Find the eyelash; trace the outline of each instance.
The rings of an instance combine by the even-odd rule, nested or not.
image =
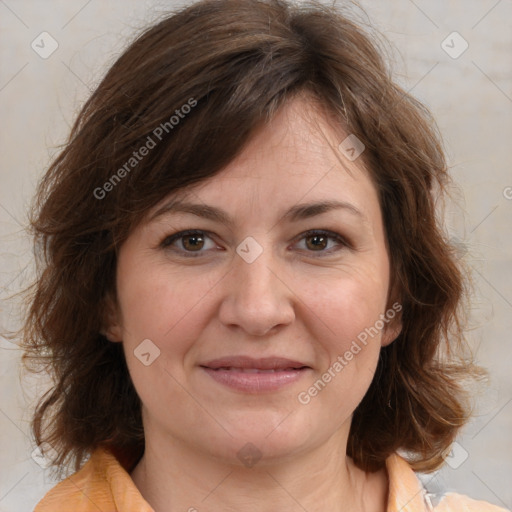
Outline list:
[[[295,243],[312,236],[325,236],[330,239],[336,240],[343,247],[336,249],[334,253],[343,248],[352,248],[351,244],[344,238],[340,235],[334,232],[326,230],[309,230],[296,239]],[[166,236],[160,244],[161,247],[169,250],[172,243],[177,240],[190,236],[198,235],[210,238],[209,232],[200,230],[185,230]],[[198,257],[206,251],[188,251],[180,249],[171,249],[182,254],[186,257]],[[333,252],[331,247],[331,250],[313,251],[306,251],[312,253],[317,252],[324,255],[329,255]],[[322,255],[318,257],[323,257]]]

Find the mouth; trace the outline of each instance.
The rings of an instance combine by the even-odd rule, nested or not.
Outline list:
[[[245,356],[231,356],[213,360],[200,364],[200,366],[216,370],[221,369],[253,370],[274,371],[294,369],[309,368],[307,364],[302,362],[281,357],[254,358]]]
[[[267,373],[271,373],[291,371],[296,371],[308,368],[308,367],[304,366],[299,368],[291,367],[276,369],[249,368],[233,367],[229,367],[209,368],[215,371],[226,371],[244,373],[260,373],[264,374]]]
[[[275,391],[302,378],[312,368],[305,363],[279,357],[273,357],[258,359],[242,356],[238,356],[213,360],[199,366],[215,381],[234,390],[252,393]]]

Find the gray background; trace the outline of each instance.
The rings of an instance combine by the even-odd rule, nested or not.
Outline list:
[[[447,230],[460,248],[460,254],[471,266],[475,284],[475,295],[472,303],[470,340],[480,363],[490,369],[492,381],[477,397],[476,416],[460,435],[448,463],[441,471],[426,478],[432,487],[440,486],[508,508],[512,507],[512,374],[510,370],[512,315],[512,240],[510,226],[512,211],[512,0],[394,0],[385,2],[361,2],[372,23],[395,45],[392,61],[397,81],[430,107],[444,136],[452,174],[458,185],[445,212]],[[31,245],[24,231],[26,210],[36,183],[67,134],[76,113],[128,39],[143,26],[179,4],[170,1],[0,0],[0,116],[3,125],[0,146],[0,288],[3,299],[27,284],[31,273]],[[28,512],[53,484],[48,473],[31,454],[33,447],[29,433],[30,405],[45,386],[44,378],[20,377],[18,345],[0,337],[0,451],[1,455],[0,512]],[[19,326],[19,300],[11,299],[0,304],[0,330]],[[44,60],[30,45],[45,30],[58,42],[58,49]],[[467,41],[466,52],[453,59]],[[456,30],[464,40],[451,35]]]

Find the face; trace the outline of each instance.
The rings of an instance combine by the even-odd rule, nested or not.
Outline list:
[[[390,276],[388,256],[377,191],[359,159],[351,162],[336,149],[347,134],[340,134],[304,100],[297,99],[287,104],[264,130],[258,132],[242,153],[215,177],[165,199],[152,210],[149,217],[134,230],[119,251],[117,274],[117,308],[108,331],[109,339],[123,342],[129,371],[142,402],[146,443],[172,439],[202,454],[236,462],[244,445],[252,442],[263,463],[318,448],[333,438],[345,443],[352,414],[366,392],[374,374],[381,346],[391,342],[396,336],[387,300]]]

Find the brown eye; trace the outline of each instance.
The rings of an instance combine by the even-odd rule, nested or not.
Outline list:
[[[187,256],[199,256],[206,252],[209,249],[215,249],[216,245],[208,234],[202,231],[190,230],[188,231],[182,231],[166,237],[160,244],[163,249],[170,250],[180,255]]]
[[[322,250],[326,248],[328,243],[328,237],[322,234],[313,234],[315,235],[310,235],[306,237],[306,244],[308,248],[315,251]]]
[[[301,249],[309,253],[316,252],[320,257],[325,255],[326,256],[331,255],[342,249],[351,248],[351,244],[346,241],[346,239],[337,233],[324,230],[313,230],[302,234],[298,241],[299,243],[304,244]]]
[[[193,251],[202,249],[204,245],[204,237],[201,235],[194,234],[192,235],[186,235],[181,238],[183,248],[187,250]]]

